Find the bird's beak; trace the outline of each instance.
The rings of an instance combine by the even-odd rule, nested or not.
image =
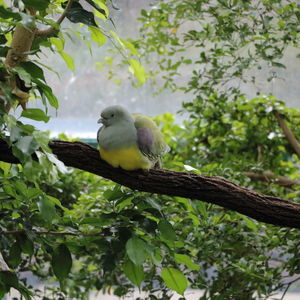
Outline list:
[[[101,118],[96,122],[98,123],[102,123],[103,124],[104,123],[104,119],[102,118]]]

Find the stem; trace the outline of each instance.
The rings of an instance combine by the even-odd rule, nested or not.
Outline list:
[[[69,0],[63,12],[59,18],[56,22],[56,24],[60,25],[62,23],[66,16],[68,10],[71,8],[74,1],[75,0]],[[44,30],[39,30],[37,31],[35,36],[44,36],[51,35],[55,30],[54,26]]]
[[[279,125],[281,128],[286,138],[293,148],[298,157],[300,158],[300,144],[293,133],[287,125],[285,121],[279,112],[275,110],[274,113]]]

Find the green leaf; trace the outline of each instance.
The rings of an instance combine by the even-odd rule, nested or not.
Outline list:
[[[12,268],[16,268],[21,262],[22,261],[21,254],[21,249],[19,244],[17,240],[11,247],[10,249],[8,258],[6,260],[7,264]]]
[[[35,140],[32,136],[24,136],[19,139],[17,143],[14,144],[14,146],[18,148],[22,153],[26,155],[30,155],[36,151],[39,147],[38,143]]]
[[[172,226],[168,221],[164,220],[163,220],[159,222],[158,227],[159,231],[160,231],[163,238],[168,240],[173,241],[176,239],[176,234]]]
[[[56,217],[56,213],[55,204],[49,198],[45,196],[46,197],[42,197],[38,203],[38,207],[41,215],[44,220],[49,223],[51,223],[54,218]]]
[[[65,244],[60,244],[54,251],[52,255],[51,265],[54,273],[59,280],[59,281],[63,281],[68,275],[70,272],[72,265],[72,259],[71,254],[68,248]]]
[[[5,8],[2,6],[0,6],[0,18],[7,19],[11,18],[17,20],[17,21],[21,20],[21,17],[19,13],[12,12],[11,9]]]
[[[99,0],[84,0],[87,2],[92,6],[107,19],[109,14],[109,11],[107,7],[104,3]]]
[[[91,12],[87,11],[77,2],[73,2],[72,7],[68,10],[67,11],[66,16],[71,22],[76,23],[81,23],[85,24],[89,26],[97,26],[97,25],[94,18],[94,14]]]
[[[15,273],[9,272],[0,272],[0,282],[3,282],[7,288],[9,290],[11,287],[17,289],[19,288],[19,282],[17,277]]]
[[[59,51],[63,51],[64,49],[64,41],[62,39],[58,38],[51,37],[50,40],[51,44],[55,45],[55,46],[58,52]]]
[[[23,234],[19,236],[18,239],[20,245],[23,253],[25,253],[31,256],[33,255],[34,251],[34,245],[32,241],[24,234]]]
[[[124,264],[123,268],[124,272],[127,277],[131,282],[139,287],[144,279],[144,274],[143,267],[140,265],[136,265],[130,260],[129,260]]]
[[[99,28],[91,26],[91,27],[88,28],[91,33],[91,37],[93,41],[94,41],[100,46],[101,46],[105,43],[106,39],[106,38]]]
[[[45,78],[44,76],[43,69],[38,66],[32,62],[28,61],[21,63],[21,67],[34,78],[38,78],[43,80],[45,83]]]
[[[124,196],[124,194],[121,189],[121,185],[120,184],[116,184],[112,190],[109,189],[103,192],[103,196],[109,201],[113,201],[119,199]]]
[[[146,79],[146,73],[144,68],[138,61],[134,59],[130,59],[129,62],[130,62],[130,66],[129,69],[137,79],[139,84],[141,84],[145,83]]]
[[[133,237],[129,239],[126,244],[126,250],[127,254],[132,262],[136,265],[140,266],[145,260],[147,256],[147,246],[145,242],[137,237]]]
[[[31,7],[36,9],[39,10],[45,10],[48,6],[50,2],[50,0],[23,0],[23,2],[27,7]]]
[[[30,87],[31,85],[31,75],[23,68],[19,66],[15,67],[14,69],[17,73],[21,80],[22,79],[24,82],[26,87]]]
[[[70,70],[74,71],[75,67],[73,57],[68,54],[62,51],[60,52],[59,53],[67,65]]]
[[[165,268],[167,269],[163,269],[161,275],[167,287],[177,292],[178,294],[183,295],[184,292],[188,286],[188,282],[183,273],[180,271],[174,268]]]
[[[44,121],[46,124],[49,121],[50,117],[46,115],[44,111],[40,109],[34,108],[30,108],[23,110],[21,116],[23,117],[32,119],[38,121]]]
[[[45,96],[46,96],[50,105],[55,108],[58,109],[59,105],[58,101],[56,97],[53,93],[51,88],[47,85],[43,83],[39,80],[35,79],[33,79],[33,82],[37,84],[38,88],[39,91],[42,97]]]
[[[180,264],[184,264],[189,268],[187,269],[194,270],[199,270],[200,268],[200,266],[192,262],[190,256],[183,254],[175,254],[174,257],[176,262]]]

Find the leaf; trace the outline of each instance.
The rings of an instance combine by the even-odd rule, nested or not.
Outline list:
[[[22,260],[21,255],[21,250],[20,246],[18,242],[16,242],[11,246],[8,258],[6,260],[8,264],[11,268],[15,268],[20,264]]]
[[[85,10],[78,2],[74,2],[69,10],[67,10],[66,16],[71,22],[76,23],[81,23],[85,24],[89,26],[97,26],[97,25],[94,18],[94,14],[91,12]]]
[[[67,65],[70,70],[74,71],[75,67],[73,57],[68,54],[62,51],[60,52],[59,53]]]
[[[50,105],[55,108],[58,109],[59,105],[58,101],[56,97],[53,93],[51,88],[47,85],[43,83],[39,80],[35,79],[32,81],[38,85],[38,89],[42,97],[45,96],[46,96]]]
[[[32,136],[24,136],[19,139],[17,143],[14,144],[14,146],[18,148],[22,153],[29,156],[30,155],[36,151],[39,147],[38,143],[36,142]]]
[[[58,52],[59,51],[63,51],[64,49],[64,41],[62,39],[51,37],[50,40],[51,44],[55,45],[55,46]]]
[[[124,196],[124,194],[121,189],[121,185],[117,184],[116,184],[112,190],[109,189],[103,192],[103,196],[109,201],[113,201],[119,199]]]
[[[19,66],[15,67],[14,69],[17,73],[21,80],[22,79],[24,82],[26,87],[30,87],[31,85],[31,75],[23,68]]]
[[[42,197],[38,203],[38,207],[41,215],[44,220],[49,223],[56,217],[56,213],[55,204],[47,197]]]
[[[23,253],[25,253],[31,256],[33,255],[34,251],[34,245],[32,241],[24,234],[23,234],[19,236],[18,239],[20,245]]]
[[[137,79],[139,83],[140,84],[141,84],[145,83],[146,79],[146,73],[144,68],[138,61],[134,59],[130,59],[130,65],[129,69]]]
[[[21,20],[21,17],[19,13],[12,12],[11,9],[5,8],[2,6],[0,6],[0,18],[7,19],[12,18],[18,21]]]
[[[172,226],[168,221],[164,220],[163,220],[159,222],[158,227],[159,231],[160,231],[163,238],[168,240],[173,241],[176,239],[176,234]]]
[[[88,28],[91,33],[91,37],[93,41],[97,42],[98,45],[101,46],[105,43],[106,39],[106,38],[99,28],[91,26],[91,27]]]
[[[49,121],[50,117],[46,115],[44,111],[40,109],[34,108],[30,108],[23,110],[21,116],[23,117],[32,119],[38,121],[44,121],[46,124]]]
[[[23,0],[23,2],[25,5],[25,6],[34,8],[38,10],[45,10],[48,6],[50,2],[50,0]]]
[[[177,292],[178,294],[183,295],[184,292],[188,286],[188,282],[183,273],[180,271],[174,268],[167,268],[162,270],[161,276],[165,283],[167,287]]]
[[[175,254],[174,257],[176,262],[180,264],[184,264],[189,268],[187,269],[194,270],[199,270],[200,268],[200,266],[192,262],[190,256],[183,254]]]
[[[142,265],[142,264],[145,260],[147,256],[147,246],[145,242],[137,237],[133,237],[129,239],[126,244],[126,250],[127,254],[132,262],[136,265]]]
[[[45,83],[45,79],[44,74],[42,68],[41,68],[35,64],[29,61],[25,61],[27,62],[22,62],[21,65],[24,70],[31,75],[31,77],[42,79]]]
[[[144,279],[144,272],[143,267],[139,265],[135,265],[131,260],[129,260],[124,264],[123,268],[124,272],[127,277],[131,282],[139,287]]]
[[[107,7],[104,3],[99,0],[84,0],[87,2],[93,7],[107,19],[109,14],[109,11]]]
[[[54,273],[59,280],[59,281],[63,281],[68,275],[70,272],[72,265],[72,259],[71,254],[69,250],[65,244],[60,244],[54,251],[52,255],[51,265]]]

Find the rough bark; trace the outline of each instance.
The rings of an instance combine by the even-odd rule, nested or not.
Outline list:
[[[126,171],[119,168],[114,168],[109,165],[100,159],[97,149],[86,144],[79,142],[51,141],[50,146],[53,152],[65,165],[87,171],[111,180],[132,189],[152,193],[196,199],[221,206],[227,209],[231,209],[260,221],[284,227],[289,227],[300,228],[300,204],[295,203],[275,197],[259,194],[246,188],[240,187],[224,179],[217,177],[202,176],[197,174],[164,170],[153,169],[149,171],[140,170],[136,171]],[[0,140],[0,160],[12,163],[19,163],[5,142]]]

